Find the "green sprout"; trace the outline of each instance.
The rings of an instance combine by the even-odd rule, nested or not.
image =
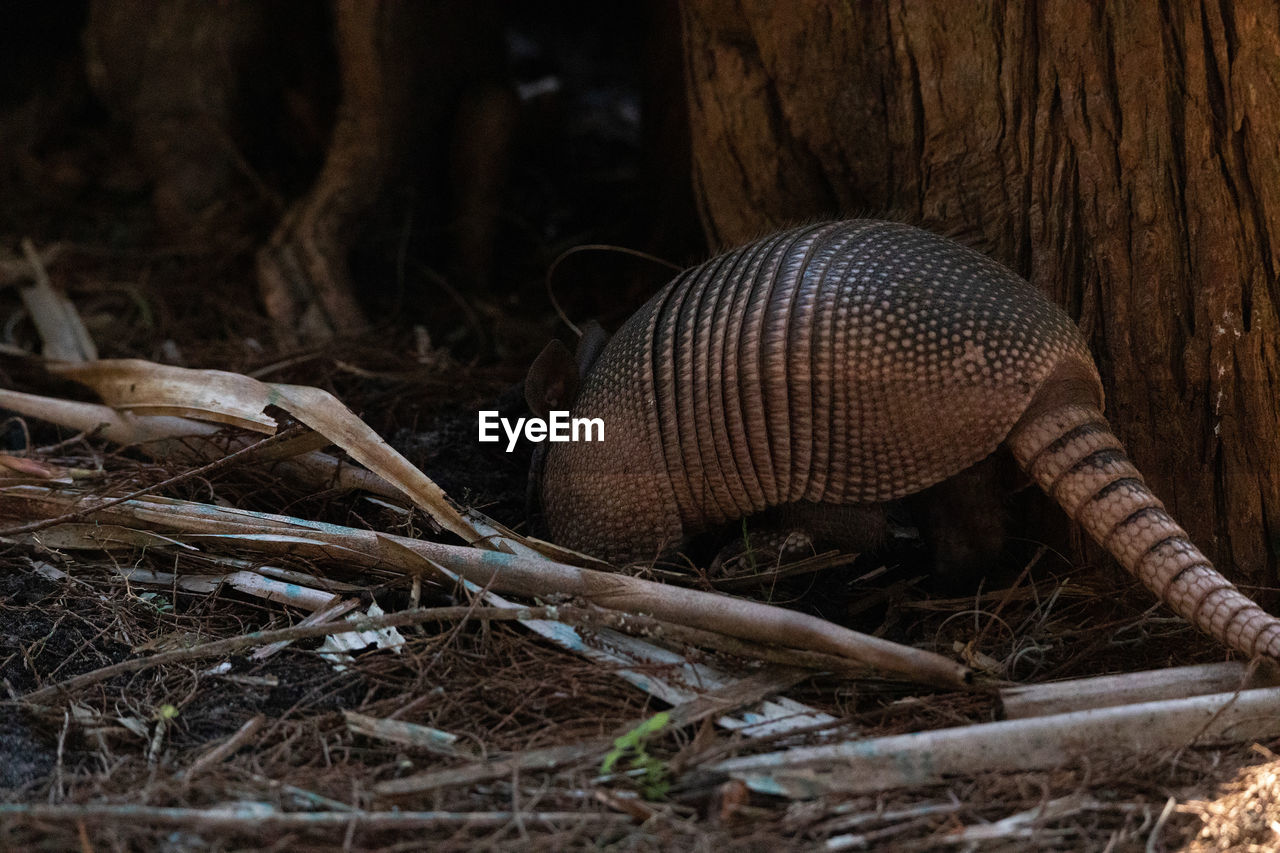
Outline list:
[[[174,608],[173,604],[166,599],[163,595],[153,592],[143,592],[138,595],[139,599],[149,604],[158,611],[164,613],[172,612]]]
[[[646,800],[655,800],[665,797],[670,787],[667,767],[663,761],[648,754],[645,748],[645,741],[665,728],[671,718],[668,712],[660,712],[614,740],[614,748],[605,756],[601,768],[601,775],[611,774],[625,756],[627,769],[640,771],[642,793]]]

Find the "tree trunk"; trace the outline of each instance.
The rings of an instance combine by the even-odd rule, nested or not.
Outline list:
[[[1109,417],[1156,491],[1197,542],[1236,579],[1273,580],[1280,515],[1280,285],[1277,281],[1280,220],[1280,8],[1271,0],[1086,3],[983,2],[687,0],[682,4],[695,183],[703,223],[713,244],[726,247],[796,220],[860,214],[902,219],[975,240],[1068,308],[1087,335],[1107,384]]]

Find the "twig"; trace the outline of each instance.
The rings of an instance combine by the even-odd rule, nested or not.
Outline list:
[[[645,615],[601,609],[590,610],[599,624],[630,635],[653,639],[660,639],[708,649],[725,654],[785,666],[802,668],[807,670],[836,672],[850,677],[875,677],[884,675],[849,658],[831,654],[744,641],[728,635],[661,620]]]
[[[1159,838],[1169,818],[1173,813],[1177,804],[1177,798],[1170,795],[1146,841],[1145,848],[1146,853],[1154,853],[1162,847],[1159,843]]]
[[[23,238],[21,245],[30,271],[31,285],[20,288],[20,296],[30,315],[42,342],[42,351],[47,358],[70,362],[85,362],[97,359],[97,349],[74,306],[68,299],[53,288],[42,259],[29,238]]]
[[[1074,679],[1057,682],[1013,686],[1000,691],[1000,699],[1004,718],[1015,719],[1096,708],[1171,699],[1260,687],[1280,685],[1280,670],[1273,664],[1255,666],[1241,661],[1224,662]]]
[[[817,617],[746,599],[667,585],[628,576],[577,567],[543,559],[408,538],[394,535],[243,511],[232,511],[203,504],[168,499],[135,501],[129,507],[110,507],[99,521],[129,525],[152,524],[168,533],[221,534],[204,542],[230,545],[238,537],[247,537],[260,552],[285,551],[291,554],[330,558],[338,550],[346,562],[415,572],[436,562],[474,584],[500,592],[537,597],[554,594],[580,597],[611,610],[648,613],[660,619],[729,635],[741,640],[809,650],[850,658],[860,664],[903,675],[913,681],[955,689],[973,689],[973,673],[966,667],[940,655],[856,632]],[[0,490],[0,512],[12,513],[7,504],[18,503],[26,514],[43,505],[52,507],[68,500],[67,494],[25,485]]]
[[[76,805],[0,804],[0,819],[23,819],[34,822],[38,821],[147,824],[169,826],[191,826],[242,831],[248,833],[267,830],[293,829],[297,830],[342,827],[353,824],[362,829],[407,829],[443,826],[500,827],[514,820],[550,824],[627,823],[631,818],[618,814],[582,812],[522,812],[502,811],[468,812],[423,811],[419,812],[389,811],[280,812],[262,809],[256,804],[199,809],[132,805]]]
[[[344,616],[360,604],[360,598],[351,597],[346,599],[337,600],[334,604],[312,613],[300,621],[295,627],[307,626],[330,623],[334,620]],[[276,654],[288,646],[288,642],[280,642],[271,644],[258,649],[250,656],[256,662],[262,661]]]
[[[80,520],[92,514],[139,497],[159,489],[165,488],[205,474],[225,466],[243,456],[293,437],[305,427],[295,425],[275,435],[260,440],[200,467],[179,474],[158,483],[152,484],[120,497],[106,500],[102,503],[82,508],[63,515],[5,529],[0,531],[0,538],[36,532],[56,525]]]
[[[374,717],[349,710],[342,712],[349,732],[373,739],[409,746],[451,758],[462,758],[473,760],[477,757],[471,750],[457,745],[459,736],[439,729],[402,720]]]
[[[24,246],[24,258],[19,258],[6,251],[0,254],[0,287],[6,287],[16,282],[31,280],[36,272],[26,255]],[[38,257],[41,267],[46,267],[50,265],[61,256],[67,247],[66,243],[57,242],[46,245]]]
[[[188,780],[209,767],[221,761],[235,752],[261,729],[265,722],[265,717],[261,714],[257,714],[246,722],[232,735],[195,761],[185,773],[184,778]]]
[[[443,788],[466,786],[508,776],[523,770],[549,770],[571,763],[601,757],[612,747],[616,738],[632,730],[645,719],[628,721],[612,734],[589,739],[580,743],[529,750],[508,756],[377,783],[372,787],[375,796],[390,797],[421,794]],[[674,729],[692,725],[706,718],[729,713],[778,693],[804,678],[806,674],[798,671],[784,672],[774,670],[754,674],[724,688],[707,692],[670,710],[667,728]]]
[[[434,621],[453,621],[470,617],[499,621],[514,621],[530,619],[556,619],[557,607],[510,609],[463,606],[439,608],[408,610],[377,617],[367,617],[257,632],[191,647],[128,660],[92,671],[25,694],[19,701],[32,704],[42,704],[60,693],[68,693],[122,674],[180,662],[230,654],[252,647],[284,641],[291,641],[334,634],[404,626]]]
[[[935,653],[909,647],[848,629],[820,618],[755,601],[656,583],[643,579],[510,554],[415,540],[388,534],[374,534],[386,551],[405,552],[442,564],[472,582],[505,593],[538,596],[553,592],[581,597],[610,610],[648,613],[663,620],[719,632],[745,641],[767,643],[847,657],[860,664],[900,674],[915,681],[955,689],[974,689],[971,670]]]
[[[545,288],[550,303],[562,321],[577,336],[582,336],[582,330],[571,321],[556,297],[553,286],[554,274],[561,263],[570,256],[587,251],[611,251],[653,262],[679,272],[681,267],[655,255],[631,248],[606,244],[584,244],[574,246],[560,253],[549,267],[544,279]]]
[[[983,641],[992,625],[996,623],[1005,607],[1010,601],[1014,593],[1040,561],[1048,550],[1047,546],[1042,545],[1023,568],[1013,583],[1007,588],[987,620],[981,627],[976,637],[968,643],[969,647],[976,650],[981,648]]]

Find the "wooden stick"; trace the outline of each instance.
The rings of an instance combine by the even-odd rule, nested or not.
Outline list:
[[[346,561],[372,566],[415,566],[405,552],[439,563],[479,586],[499,592],[532,596],[561,595],[579,596],[608,609],[646,613],[663,620],[729,635],[741,639],[841,656],[861,664],[905,676],[913,681],[955,689],[971,689],[972,671],[948,658],[849,630],[819,618],[759,602],[658,583],[624,575],[581,568],[543,559],[438,543],[261,513],[251,513],[202,504],[166,499],[137,500],[95,509],[96,497],[27,486],[0,489],[0,512],[15,504],[25,516],[41,509],[53,512],[70,500],[77,500],[78,512],[92,513],[103,521],[127,524],[142,522],[170,532],[214,534],[201,540],[210,546],[222,538],[234,545],[233,535],[246,538],[261,552],[303,554],[316,558],[339,555]]]
[[[211,766],[223,760],[235,752],[246,742],[256,735],[266,722],[263,714],[257,714],[244,723],[237,731],[207,752],[193,763],[183,776],[184,780],[189,780]]]
[[[1261,660],[1254,664],[1236,661],[1196,665],[1078,679],[1050,683],[1014,686],[999,691],[1005,719],[1020,719],[1097,708],[1233,691],[1239,689],[1280,686],[1280,673],[1275,666]]]
[[[899,787],[939,784],[950,776],[1051,768],[1076,762],[1086,757],[1105,758],[1117,755],[1155,755],[1197,744],[1262,740],[1280,736],[1280,688],[1266,688],[1013,720],[814,747],[804,747],[725,760],[709,768],[740,780],[754,790],[794,798],[809,798],[822,795],[877,792]]]

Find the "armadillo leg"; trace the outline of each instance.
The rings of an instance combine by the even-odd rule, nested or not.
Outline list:
[[[1219,641],[1249,656],[1266,655],[1280,660],[1280,623],[1227,581],[1188,539],[1185,531],[1167,514],[1162,503],[1153,495],[1098,409],[1089,404],[1068,403],[1041,410],[1025,419],[1010,432],[1007,442],[1019,463],[1082,527],[1173,610]]]

